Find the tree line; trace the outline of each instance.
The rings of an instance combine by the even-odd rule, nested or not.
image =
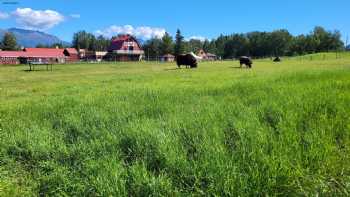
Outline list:
[[[177,31],[174,42],[170,35],[167,32],[162,39],[154,38],[147,41],[143,47],[147,56],[155,57],[170,53],[175,55],[190,52],[195,52],[202,48],[205,51],[216,55],[225,59],[234,58],[245,55],[258,58],[260,57],[283,56],[290,56],[301,55],[320,52],[337,51],[345,49],[344,44],[341,39],[341,35],[339,31],[328,31],[321,27],[317,26],[309,34],[305,34],[294,36],[287,30],[283,29],[270,32],[260,32],[258,31],[246,33],[237,33],[229,35],[221,35],[217,38],[203,41],[194,39],[186,41],[182,35],[180,30]]]
[[[221,35],[215,39],[202,41],[195,39],[185,40],[180,30],[177,31],[174,39],[168,32],[161,38],[153,38],[145,42],[142,46],[146,56],[151,57],[158,57],[167,54],[171,54],[176,55],[189,52],[197,52],[200,48],[207,52],[215,54],[220,57],[225,59],[234,58],[245,55],[258,58],[260,57],[283,56],[290,56],[301,55],[320,52],[337,51],[346,49],[350,51],[350,46],[345,46],[341,39],[341,35],[339,31],[328,31],[322,27],[317,26],[309,34],[305,34],[294,36],[284,29],[270,32],[263,32],[257,31],[246,33],[237,33],[229,35]],[[111,39],[106,38],[101,35],[97,36],[91,33],[84,31],[80,31],[73,34],[72,47],[79,49],[86,49],[92,51],[106,51],[110,45]],[[6,33],[0,44],[2,50],[18,50],[16,39],[12,33]],[[51,46],[39,45],[36,47],[41,48],[47,47],[52,48],[57,47],[67,47],[58,43]]]

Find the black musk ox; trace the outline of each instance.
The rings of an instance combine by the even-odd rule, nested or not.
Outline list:
[[[275,62],[281,62],[281,61],[280,57],[274,57],[276,58],[272,61]]]
[[[253,63],[250,57],[245,56],[241,56],[239,59],[241,68],[242,68],[242,65],[246,65],[248,68],[252,68],[252,65]]]
[[[190,68],[197,68],[197,60],[195,56],[191,54],[186,54],[182,55],[178,55],[176,58],[176,60],[178,68],[182,65],[186,66],[186,69],[189,65]]]

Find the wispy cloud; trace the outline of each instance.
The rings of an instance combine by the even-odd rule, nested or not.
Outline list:
[[[70,17],[72,18],[76,18],[77,19],[81,17],[81,15],[79,14],[71,14]]]
[[[9,18],[9,14],[5,12],[1,12],[0,10],[0,19],[5,19]]]
[[[198,40],[203,41],[207,40],[207,38],[202,36],[192,36],[186,39],[187,40],[193,40],[191,39],[195,40]]]
[[[64,16],[58,12],[53,10],[34,10],[30,8],[18,8],[13,12],[11,13],[11,17],[12,15],[16,20],[16,22],[25,28],[29,29],[42,30],[46,30],[51,28],[59,24],[64,21]]]
[[[134,27],[130,25],[119,26],[113,25],[103,30],[97,30],[95,33],[98,35],[102,35],[106,37],[111,37],[120,34],[128,34],[136,36],[138,38],[145,39],[158,38],[162,38],[164,35],[166,31],[164,28],[152,27],[146,26]]]

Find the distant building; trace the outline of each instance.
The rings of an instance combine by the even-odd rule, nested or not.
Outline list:
[[[210,61],[214,61],[218,59],[216,55],[215,54],[207,53],[202,49],[200,50],[199,50],[197,54],[198,56],[203,58],[203,60]]]
[[[63,50],[64,55],[68,58],[67,59],[66,58],[67,62],[76,62],[80,60],[79,54],[77,50],[74,48],[67,48]]]
[[[74,49],[70,48],[65,49],[51,48],[25,48],[21,51],[0,51],[0,64],[25,64],[31,62],[35,62],[52,63],[52,64],[56,63],[60,63],[60,64],[68,62],[74,62],[79,60],[78,52]]]
[[[87,61],[95,61],[100,62],[105,59],[108,53],[107,51],[85,51],[84,59]]]
[[[20,64],[19,58],[25,55],[23,51],[0,51],[0,64],[6,64],[13,65]]]
[[[78,54],[79,52],[79,58],[81,59],[85,59],[86,57],[86,50],[84,49],[79,49]]]
[[[120,35],[111,41],[111,45],[108,49],[108,54],[106,55],[106,59],[112,61],[140,61],[144,55],[144,51],[141,49],[141,45],[139,43],[136,38],[130,35]]]
[[[166,55],[161,56],[160,61],[165,62],[174,62],[175,60],[175,56],[170,54],[166,54]]]
[[[66,63],[66,60],[67,58],[64,53],[64,49],[50,48],[24,48],[25,56],[26,57],[22,57],[25,59],[25,62],[39,62],[58,63]]]

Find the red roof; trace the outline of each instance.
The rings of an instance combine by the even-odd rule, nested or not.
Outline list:
[[[125,48],[123,48],[124,42],[135,42],[137,44],[136,48],[133,49],[136,50],[141,50],[140,44],[138,42],[133,36],[127,34],[125,35],[120,35],[116,38],[112,40],[110,47],[109,46],[108,51],[121,50],[128,50]]]
[[[78,55],[78,51],[74,48],[66,48],[65,50],[71,55]]]
[[[52,58],[62,57],[60,58],[65,57],[64,53],[64,49],[60,49],[46,48],[25,48],[24,50],[26,53],[26,57],[40,57],[47,58],[54,57]]]
[[[64,53],[64,49],[41,48],[40,48],[26,48],[22,51],[0,51],[0,57],[8,57],[12,58],[12,57],[16,58],[23,57],[44,58],[62,58],[66,57]],[[76,49],[72,48],[68,48],[66,49],[69,53],[70,54],[77,55],[78,53]]]
[[[12,57],[10,58],[15,57],[13,58],[23,57],[25,54],[25,52],[21,51],[0,51],[0,57]]]

